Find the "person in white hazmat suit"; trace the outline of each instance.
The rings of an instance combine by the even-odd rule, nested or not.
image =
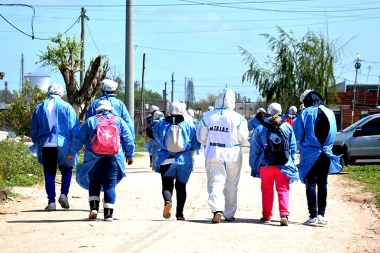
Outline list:
[[[234,221],[237,208],[237,194],[242,165],[242,156],[241,145],[248,137],[249,132],[246,119],[241,115],[234,111],[235,105],[235,93],[229,88],[225,88],[217,97],[214,110],[206,112],[197,127],[197,139],[205,148],[204,152],[205,156],[205,165],[207,177],[207,188],[209,195],[208,203],[214,215],[211,223],[219,223],[223,215],[226,221]]]

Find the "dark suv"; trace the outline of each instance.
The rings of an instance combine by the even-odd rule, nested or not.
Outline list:
[[[380,159],[380,114],[376,114],[365,117],[343,130],[337,133],[333,148],[333,154],[338,155],[343,154],[340,160],[340,163],[343,167],[348,164],[353,164],[358,159]]]

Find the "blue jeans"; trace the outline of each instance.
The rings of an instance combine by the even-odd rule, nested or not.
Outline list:
[[[55,189],[55,180],[57,169],[57,167],[60,169],[62,177],[61,178],[61,194],[65,194],[67,196],[69,191],[72,175],[72,167],[68,167],[60,165],[58,166],[58,151],[57,147],[44,147],[42,150],[42,159],[44,172],[45,182],[45,189],[48,196],[48,203],[55,203],[56,192]]]
[[[330,163],[330,159],[323,153],[322,153],[310,170],[306,176],[305,180],[306,186],[306,193],[309,212],[310,218],[314,218],[318,215],[324,216],[327,204],[327,194],[328,174]]]
[[[101,187],[103,187],[105,204],[114,204],[116,199],[116,194],[115,187],[116,187],[119,170],[115,157],[101,157],[97,162],[88,174],[90,183],[89,186],[89,196],[95,196],[99,197],[100,195]]]

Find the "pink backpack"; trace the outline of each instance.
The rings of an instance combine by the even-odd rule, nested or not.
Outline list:
[[[101,121],[96,125],[95,134],[91,141],[91,148],[94,153],[101,155],[114,155],[119,152],[120,140],[120,132],[118,126],[114,120],[117,116],[111,116],[109,119],[105,118],[101,115],[97,115],[96,117]]]
[[[284,123],[285,122],[289,123],[292,127],[294,126],[294,122],[292,118],[286,117],[288,118],[284,119]]]

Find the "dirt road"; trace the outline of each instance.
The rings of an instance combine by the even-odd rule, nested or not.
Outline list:
[[[47,200],[43,185],[30,188],[16,188],[19,196],[13,201],[0,205],[0,252],[156,252],[317,252],[380,252],[380,216],[374,206],[368,203],[371,199],[371,195],[362,193],[358,187],[343,179],[341,175],[329,176],[329,193],[326,217],[330,223],[327,227],[310,227],[302,225],[308,215],[304,186],[300,183],[291,184],[289,227],[280,227],[279,223],[277,198],[275,198],[273,223],[265,226],[258,221],[261,216],[261,201],[260,180],[250,177],[247,149],[245,147],[243,166],[238,195],[238,209],[235,222],[227,222],[223,221],[219,224],[210,224],[212,215],[207,203],[206,178],[203,166],[204,160],[203,153],[196,157],[195,167],[188,184],[188,196],[184,214],[187,221],[176,221],[173,217],[167,220],[162,217],[163,202],[161,194],[161,183],[159,174],[152,172],[148,166],[148,157],[136,158],[134,164],[127,169],[127,175],[117,187],[117,199],[113,222],[102,221],[103,213],[100,213],[96,221],[87,221],[89,211],[87,191],[80,188],[73,179],[69,197],[71,208],[63,211],[57,202],[57,212],[43,212]],[[60,187],[57,183],[57,193]]]

